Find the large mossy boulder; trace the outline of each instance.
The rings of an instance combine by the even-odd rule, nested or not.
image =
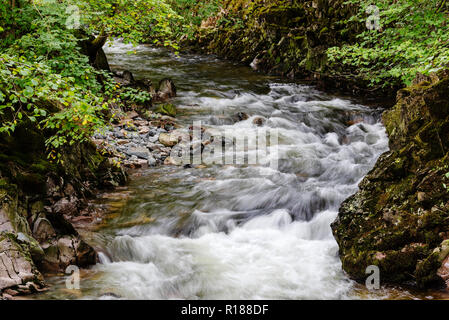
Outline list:
[[[446,267],[448,250],[446,244],[449,237],[449,179],[446,174],[449,170],[449,72],[440,72],[439,74],[398,92],[397,104],[382,116],[390,141],[390,151],[381,156],[373,169],[359,185],[360,190],[342,204],[337,220],[331,225],[340,249],[340,255],[344,269],[353,279],[362,280],[366,278],[365,270],[370,265],[377,265],[380,269],[382,282],[412,283],[422,287],[441,285],[449,273]]]

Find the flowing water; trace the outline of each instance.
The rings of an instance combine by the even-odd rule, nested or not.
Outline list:
[[[368,107],[318,91],[312,87],[258,74],[248,68],[208,57],[193,55],[176,56],[164,50],[143,46],[135,48],[116,43],[107,52],[111,65],[132,71],[137,78],[150,78],[155,82],[165,77],[173,79],[178,89],[178,96],[173,103],[181,110],[177,120],[184,126],[192,125],[192,121],[201,121],[204,126],[220,130],[231,129],[235,135],[255,136],[258,130],[279,129],[279,164],[277,170],[264,165],[213,165],[190,168],[166,166],[148,169],[135,176],[124,192],[103,201],[111,208],[104,227],[90,235],[90,241],[99,250],[101,263],[83,273],[80,293],[64,290],[64,277],[52,278],[53,289],[41,298],[206,299],[329,299],[409,297],[407,292],[394,293],[387,289],[371,293],[347,278],[341,268],[337,244],[332,235],[330,224],[336,218],[339,205],[346,198],[357,191],[357,185],[374,165],[378,157],[388,149],[388,140],[380,119],[381,110]],[[249,119],[238,122],[232,120],[237,112],[247,112]],[[257,116],[266,120],[261,129],[252,122]],[[135,54],[126,54],[131,50],[136,50]]]

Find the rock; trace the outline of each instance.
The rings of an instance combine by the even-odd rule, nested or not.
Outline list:
[[[135,81],[133,74],[129,71],[128,70],[124,70],[122,74],[122,77],[125,82],[125,84],[133,84]]]
[[[143,159],[148,160],[151,156],[151,155],[148,149],[144,147],[136,147],[132,148],[129,148],[124,152],[130,156],[134,156]]]
[[[71,197],[69,198],[70,199],[66,198],[61,199],[55,203],[52,207],[52,211],[55,213],[63,215],[71,215],[78,212],[79,200],[75,197]]]
[[[133,121],[135,126],[142,127],[148,126],[148,121],[146,120],[135,120],[138,118],[134,119],[134,121]]]
[[[19,291],[10,289],[7,289],[3,291],[4,296],[5,294],[10,296],[12,299],[12,296],[15,296],[19,294]]]
[[[267,120],[261,117],[257,117],[253,119],[252,123],[260,127],[264,125],[266,121]]]
[[[360,183],[358,192],[343,202],[339,210],[338,218],[332,225],[333,232],[339,246],[343,269],[354,279],[362,281],[366,279],[365,269],[370,265],[378,265],[383,283],[408,283],[412,281],[419,287],[424,288],[442,284],[449,279],[449,267],[447,257],[448,250],[449,214],[449,193],[443,185],[449,183],[446,177],[449,155],[449,76],[432,84],[426,79],[418,77],[415,85],[401,90],[397,103],[393,108],[384,112],[382,119],[389,137],[390,150],[381,156],[373,169]]]
[[[0,235],[0,291],[7,288],[16,287],[30,281],[32,282],[36,282],[41,286],[43,278],[41,274],[37,270],[32,261],[31,256],[27,248],[19,245],[14,239],[14,235],[4,233]],[[14,289],[23,292],[24,291],[19,289]]]
[[[149,156],[148,162],[148,166],[155,166],[157,164],[157,160],[152,156],[150,158]]]
[[[71,235],[66,235],[49,243],[45,243],[43,246],[45,256],[41,263],[41,269],[47,272],[64,272],[69,265],[76,265],[80,267],[86,267],[96,263],[97,257],[96,252],[86,243],[78,237]]]
[[[154,111],[161,114],[173,117],[175,117],[177,113],[177,111],[176,107],[172,104],[162,104],[164,105],[159,105]]]
[[[124,119],[133,119],[138,117],[140,115],[135,111],[130,111],[126,113],[126,118]]]
[[[12,225],[6,212],[1,207],[0,209],[0,233],[5,232],[14,232],[14,229]]]
[[[156,93],[151,80],[149,79],[144,79],[140,80],[136,80],[133,85],[135,87],[143,91],[145,91],[153,95]]]
[[[119,139],[125,139],[126,137],[126,131],[124,130],[116,130],[118,131],[114,131],[114,136]]]
[[[248,114],[247,114],[243,112],[239,112],[233,116],[233,120],[236,122],[244,121],[245,120],[249,119],[249,118]]]
[[[127,144],[131,142],[129,139],[120,139],[116,141],[118,145],[123,145]]]
[[[178,143],[178,138],[176,135],[165,133],[161,133],[159,136],[159,142],[165,146],[170,147],[172,147]]]
[[[154,101],[158,101],[162,102],[167,100],[176,96],[176,87],[173,81],[169,79],[162,79],[159,83],[159,88],[156,94],[153,98]]]
[[[176,160],[173,158],[169,156],[170,157],[167,157],[164,161],[164,165],[171,165],[178,166],[182,164],[181,162]]]
[[[47,219],[43,218],[38,218],[34,224],[33,231],[33,235],[37,241],[42,242],[50,238],[52,238],[56,236],[56,232],[51,224]]]
[[[259,70],[260,66],[259,68],[260,64],[264,61],[262,59],[258,59],[256,56],[256,59],[255,57],[251,63],[250,62],[250,67],[254,70]]]
[[[147,134],[150,132],[150,128],[147,126],[144,126],[140,127],[138,132],[140,135]]]

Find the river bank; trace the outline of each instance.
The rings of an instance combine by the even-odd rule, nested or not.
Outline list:
[[[364,31],[365,26],[355,21],[350,22],[350,18],[356,16],[359,6],[343,1],[306,1],[290,3],[282,0],[268,1],[224,1],[221,11],[205,20],[198,29],[193,40],[186,40],[184,46],[195,52],[211,54],[247,65],[260,72],[310,82],[321,90],[338,94],[347,94],[361,98],[366,103],[375,103],[379,106],[390,107],[394,105],[397,90],[404,86],[400,81],[385,85],[372,86],[369,79],[358,73],[351,65],[330,60],[327,52],[329,48],[357,42],[357,35]]]

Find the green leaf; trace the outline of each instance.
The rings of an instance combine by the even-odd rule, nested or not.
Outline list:
[[[24,96],[28,98],[31,98],[34,94],[34,89],[32,87],[28,86],[27,86],[23,92]]]

